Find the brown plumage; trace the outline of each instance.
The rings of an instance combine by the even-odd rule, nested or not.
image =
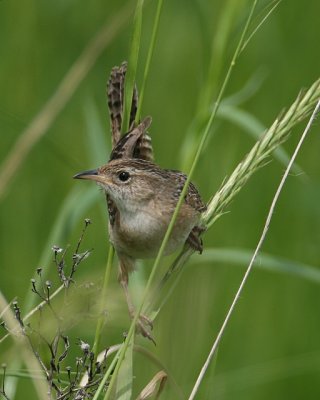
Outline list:
[[[152,119],[148,117],[136,126],[135,122],[138,100],[138,94],[135,87],[133,96],[130,117],[130,130],[121,138],[121,130],[123,111],[124,84],[127,66],[124,62],[120,67],[113,67],[107,87],[108,102],[111,124],[113,149],[108,163],[100,168],[78,174],[75,178],[94,180],[104,189],[108,206],[110,239],[117,253],[119,260],[119,279],[125,291],[130,314],[134,316],[134,309],[128,293],[128,273],[134,269],[135,259],[151,258],[156,257],[187,178],[181,171],[164,169],[153,163],[153,151],[150,138],[147,132]],[[202,252],[202,241],[200,236],[204,229],[200,223],[201,214],[206,208],[195,186],[190,182],[187,191],[165,250],[165,254],[170,254],[186,243],[195,250]],[[151,335],[146,325],[152,326],[151,321],[141,315],[138,321],[138,328],[143,335],[153,340]]]
[[[174,211],[187,177],[181,172],[161,168],[155,164],[144,160],[127,158],[113,160],[96,170],[80,174],[79,178],[95,180],[105,191],[114,206],[115,211],[110,220],[110,239],[120,258],[126,258],[127,269],[131,270],[135,259],[154,258],[158,251]],[[170,254],[186,242],[191,232],[190,243],[201,252],[202,247],[196,239],[201,228],[199,224],[201,214],[206,207],[194,185],[190,182],[185,198],[178,215],[177,220],[165,250],[165,254]]]

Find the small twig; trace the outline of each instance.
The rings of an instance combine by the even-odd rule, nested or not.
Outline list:
[[[20,326],[20,322],[17,322],[16,318],[14,314],[10,308],[9,308],[3,316],[3,318],[11,334],[11,336],[15,343],[18,347],[20,351],[20,355],[27,367],[29,371],[38,371],[42,369],[42,367],[39,362],[34,356],[30,348],[30,344],[27,339],[27,337],[24,333]],[[39,398],[43,399],[47,399],[47,394],[48,386],[46,381],[41,379],[37,380],[33,378],[33,381],[35,389]],[[6,309],[8,304],[0,290],[0,309]],[[20,333],[19,335],[11,332]],[[47,377],[42,374],[45,379]]]
[[[40,292],[38,290],[36,286],[36,281],[33,277],[31,280],[31,284],[32,286],[31,291],[39,296],[41,300],[45,301],[46,303],[47,301],[46,297],[42,296]]]
[[[309,131],[312,124],[313,123],[320,108],[320,100],[319,100],[299,141],[282,178],[272,201],[267,217],[260,239],[253,255],[237,292],[216,338],[205,363],[202,368],[188,400],[193,400],[203,379],[205,373],[217,349],[225,330],[231,316],[239,299],[245,284],[251,271],[256,258],[261,248],[267,234],[274,210],[284,185],[286,181],[292,166],[299,151]]]
[[[47,304],[47,300],[44,300],[35,307],[27,314],[25,315],[23,319],[22,318],[23,323],[26,323],[36,312],[40,310]],[[51,294],[50,299],[51,300],[55,297],[64,289],[64,285],[61,285],[56,291]],[[5,334],[0,340],[0,344],[7,338],[10,336],[10,333]]]
[[[21,310],[17,301],[15,301],[11,304],[13,305],[13,309],[16,320],[18,321],[21,328],[24,329],[24,325],[23,321],[21,317]]]
[[[58,269],[58,273],[61,280],[63,284],[50,295],[51,286],[52,286],[51,282],[47,280],[45,283],[42,283],[42,268],[37,268],[37,273],[41,280],[42,285],[43,295],[39,292],[36,286],[36,280],[31,278],[31,284],[32,286],[31,291],[39,296],[42,302],[35,307],[23,318],[21,318],[20,309],[16,310],[20,316],[21,321],[20,322],[21,326],[32,317],[35,313],[43,308],[43,306],[48,305],[56,319],[59,320],[58,316],[54,310],[51,304],[51,300],[64,288],[68,287],[69,283],[72,282],[72,278],[77,268],[82,261],[87,258],[91,251],[86,251],[81,254],[74,254],[73,263],[70,274],[68,277],[62,271],[65,265],[64,258],[66,254],[67,248],[64,250],[58,246],[54,245],[52,249],[54,253],[54,261]],[[87,226],[91,223],[87,220],[85,220],[85,229],[83,230],[76,249],[79,250],[79,247],[83,239],[83,235]],[[10,333],[14,334],[16,332],[10,332],[7,326],[4,326],[9,332],[0,339],[1,344],[8,336],[9,338]],[[58,254],[62,253],[61,260],[58,260]]]
[[[79,252],[80,246],[83,240],[86,230],[91,223],[91,220],[89,218],[85,218],[84,222],[84,226],[79,239],[77,245],[77,246],[74,252],[76,255]]]
[[[92,249],[90,249],[81,254],[74,254],[72,258],[73,258],[73,262],[70,274],[68,278],[68,283],[72,282],[72,280],[73,276],[77,269],[77,268],[81,262],[87,258],[91,253]]]

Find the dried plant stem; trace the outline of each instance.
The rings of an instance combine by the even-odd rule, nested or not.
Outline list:
[[[39,360],[35,356],[26,337],[20,324],[15,317],[10,307],[8,307],[8,303],[2,293],[0,291],[0,309],[2,310],[6,309],[6,312],[3,313],[2,318],[5,322],[8,330],[12,332],[11,336],[15,343],[20,349],[19,355],[20,354],[24,362],[30,373],[31,378],[33,375],[33,371],[39,371],[42,375],[43,379],[32,378],[34,385],[36,391],[39,399],[44,399],[48,398],[48,393],[49,387],[47,383],[47,378],[41,366]]]
[[[215,340],[205,363],[202,368],[188,400],[193,400],[197,392],[213,356],[214,356],[224,332],[241,294],[244,286],[252,269],[253,265],[267,234],[275,207],[288,176],[293,164],[300,149],[320,108],[320,100],[318,100],[317,104],[303,133],[298,143],[287,167],[272,201],[267,217],[261,236],[241,283],[227,314],[219,332]]]
[[[48,300],[45,300],[40,303],[26,314],[24,318],[22,319],[23,323],[26,323],[36,312],[40,310],[62,291],[65,287],[66,286],[62,285],[54,291],[49,297]],[[11,335],[7,334],[0,339],[0,344],[7,338]]]
[[[4,196],[9,184],[26,157],[33,147],[47,131],[55,119],[70,99],[79,85],[90,70],[104,49],[108,46],[128,20],[132,11],[132,3],[128,1],[118,14],[114,17],[112,21],[108,21],[89,43],[71,67],[59,85],[54,93],[24,131],[20,135],[6,158],[3,162],[0,168],[0,199]]]

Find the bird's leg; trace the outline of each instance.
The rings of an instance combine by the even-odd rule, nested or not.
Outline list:
[[[133,260],[119,256],[119,276],[118,278],[120,283],[123,288],[125,294],[126,300],[128,307],[129,314],[132,319],[135,317],[135,308],[132,301],[128,288],[128,283],[129,273],[133,268]],[[150,332],[153,328],[153,324],[151,320],[146,316],[141,314],[138,318],[136,326],[136,330],[155,344],[156,344]]]
[[[201,255],[203,246],[201,235],[207,228],[200,226],[195,226],[191,231],[181,252],[174,261],[163,277],[155,290],[153,298],[147,308],[148,313],[154,309],[155,305],[161,297],[160,309],[175,287],[175,282],[170,289],[168,294],[163,298],[163,294],[161,292],[164,286],[167,282],[173,273],[179,274],[181,271],[184,264],[187,259],[194,251],[198,251]],[[175,281],[177,283],[177,276]]]

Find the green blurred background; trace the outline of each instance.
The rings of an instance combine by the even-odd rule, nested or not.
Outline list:
[[[95,302],[104,272],[107,255],[106,215],[103,195],[91,184],[70,179],[75,173],[98,166],[109,158],[109,118],[107,113],[105,93],[106,80],[111,68],[128,58],[132,31],[132,16],[130,14],[81,81],[74,94],[50,125],[44,136],[35,144],[10,182],[1,201],[0,235],[1,289],[9,302],[16,296],[23,307],[35,269],[45,260],[50,279],[57,282],[50,245],[74,246],[80,234],[85,216],[93,220],[84,241],[83,248],[94,248],[92,255],[80,268],[76,275],[74,324],[66,331],[77,355],[76,337],[93,343],[96,319],[90,316],[90,305]],[[261,257],[249,280],[221,343],[217,359],[209,369],[199,392],[198,399],[285,399],[317,398],[320,394],[320,309],[319,279],[307,280],[293,274],[266,271]],[[16,2],[12,0],[2,0],[0,4],[0,77],[1,97],[0,101],[1,161],[7,157],[15,142],[52,95],[74,62],[104,24],[111,25],[124,8],[133,9],[135,2],[91,0],[69,0]],[[230,29],[225,47],[216,53],[216,77],[212,82],[214,94],[220,86],[250,7],[250,1],[164,0],[157,43],[147,85],[142,114],[154,117],[151,132],[157,161],[162,167],[180,169],[186,166],[186,136],[204,93],[213,41],[222,36],[221,16],[228,14]],[[239,59],[227,90],[226,98],[238,93],[250,82],[252,90],[240,95],[240,102],[237,106],[268,127],[283,108],[290,105],[301,88],[310,86],[319,76],[319,23],[320,3],[316,1],[284,0],[254,37]],[[187,265],[180,281],[155,323],[154,335],[157,347],[138,337],[137,342],[147,347],[163,362],[185,394],[189,394],[244,273],[244,268],[235,265],[231,262],[214,261],[202,262],[196,255]],[[263,251],[275,256],[318,267],[320,254],[320,212],[319,125],[317,121],[297,161],[304,173],[290,175],[278,204]],[[218,248],[252,250],[258,242],[270,203],[285,166],[275,159],[256,174],[236,198],[229,210],[204,236],[205,249]],[[248,131],[231,122],[230,114],[223,118],[219,118],[204,151],[193,178],[205,200],[211,197],[255,142]],[[109,291],[108,316],[100,348],[119,343],[129,324],[124,298],[117,282],[115,265]],[[137,83],[141,82],[157,2],[148,1],[145,8]],[[134,392],[138,393],[157,370],[146,358],[136,354],[134,370]],[[75,217],[62,217],[60,242],[49,238],[61,212],[70,196],[74,192],[72,207]],[[34,398],[32,383],[23,379],[18,385],[16,398]],[[17,357],[9,341],[0,347],[0,361],[9,364]],[[133,276],[133,286],[140,287],[148,276],[149,262]],[[283,147],[291,154],[302,130],[302,124]],[[175,400],[178,396],[169,382],[162,398]],[[88,193],[93,193],[93,200],[86,208],[84,201]],[[263,11],[268,2],[259,1],[257,16]]]

